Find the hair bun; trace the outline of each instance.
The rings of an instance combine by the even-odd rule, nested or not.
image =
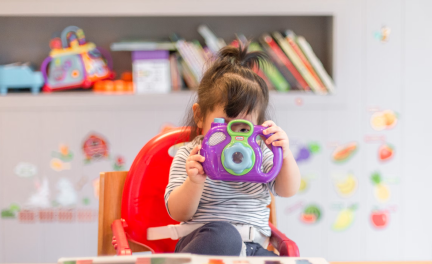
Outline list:
[[[252,69],[255,67],[259,67],[265,62],[267,62],[268,58],[267,54],[260,51],[248,52],[249,43],[244,44],[240,41],[237,42],[239,43],[238,47],[231,46],[227,46],[221,49],[218,53],[217,58],[221,60],[229,60],[233,64],[237,64],[243,67],[246,67]]]

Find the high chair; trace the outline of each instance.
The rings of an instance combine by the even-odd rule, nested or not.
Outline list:
[[[169,171],[173,158],[169,153],[171,147],[177,144],[189,141],[190,129],[185,131],[180,128],[175,128],[152,139],[143,147],[133,162],[129,172],[101,172],[100,177],[99,206],[98,243],[98,256],[105,255],[130,255],[134,252],[149,251],[156,253],[165,253],[174,252],[177,241],[172,239],[152,240],[147,239],[147,228],[180,224],[169,216],[165,207],[164,194],[169,178]],[[296,243],[289,239],[275,227],[276,221],[274,197],[270,205],[270,217],[269,222],[272,232],[270,243],[282,256],[299,257],[299,251]]]

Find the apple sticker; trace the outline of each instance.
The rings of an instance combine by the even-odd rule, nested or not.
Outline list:
[[[373,227],[374,227],[377,229],[381,229],[385,228],[388,224],[389,220],[389,214],[387,210],[374,210],[371,212],[370,219]]]

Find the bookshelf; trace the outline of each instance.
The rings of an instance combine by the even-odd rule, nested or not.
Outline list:
[[[198,26],[202,24],[208,25],[217,35],[229,43],[236,38],[236,33],[243,34],[247,37],[255,40],[264,33],[270,33],[276,30],[290,29],[306,38],[330,75],[332,75],[332,16],[326,16],[210,16],[206,17],[202,16],[186,17],[177,16],[161,17],[152,16],[140,17],[80,17],[74,16],[52,17],[13,17],[0,17],[0,32],[4,32],[1,38],[2,42],[0,46],[0,64],[16,62],[23,62],[28,61],[39,67],[42,61],[49,53],[48,43],[53,33],[59,32],[69,25],[74,25],[83,29],[86,35],[86,39],[109,51],[111,43],[129,38],[164,40],[169,40],[170,34],[175,33],[187,40],[198,39],[202,44],[205,41],[197,31]],[[114,68],[118,76],[124,71],[132,71],[131,52],[110,52],[114,62]]]
[[[126,38],[161,39],[166,40],[170,34],[174,32],[188,40],[196,39],[204,43],[203,39],[196,29],[202,24],[208,25],[220,37],[224,39],[229,43],[234,39],[236,32],[255,40],[264,33],[270,33],[276,30],[290,29],[306,38],[329,74],[333,76],[333,16],[327,15],[263,16],[228,16],[144,16],[136,17],[114,16],[86,16],[82,17],[74,16],[0,16],[0,31],[4,32],[2,38],[2,45],[0,45],[0,65],[15,62],[30,62],[38,68],[49,52],[48,41],[54,32],[58,32],[69,25],[75,25],[84,29],[88,40],[107,50],[112,43]],[[274,92],[274,102],[286,102],[275,104],[283,107],[299,105],[297,98],[299,96],[307,98],[306,102],[314,104],[314,94],[295,93],[283,94]],[[119,77],[123,71],[131,71],[132,60],[130,52],[111,52],[114,63],[114,69]],[[71,93],[64,93],[64,98]],[[83,93],[83,97],[91,94]],[[94,100],[100,97],[90,97]]]
[[[117,41],[123,37],[136,36],[154,38],[166,37],[172,32],[176,32],[188,40],[196,39],[203,41],[196,30],[199,24],[204,23],[210,26],[215,33],[226,40],[232,40],[235,32],[241,32],[250,37],[256,37],[265,32],[290,28],[299,35],[303,35],[309,42],[326,69],[336,82],[337,91],[335,95],[314,99],[314,95],[292,93],[285,95],[277,94],[283,100],[294,101],[299,96],[316,105],[344,104],[348,101],[353,100],[360,89],[361,65],[361,36],[361,1],[348,2],[337,0],[318,1],[314,0],[300,1],[270,1],[264,5],[259,1],[203,1],[198,4],[191,0],[178,2],[174,1],[136,1],[132,0],[120,1],[87,1],[79,0],[74,2],[46,0],[35,3],[23,0],[13,1],[8,0],[0,2],[0,30],[3,34],[0,47],[0,64],[16,61],[30,61],[38,66],[49,52],[48,43],[52,33],[62,30],[65,26],[73,24],[83,28],[88,39],[107,49],[110,43]],[[112,52],[117,73],[131,68],[130,52]]]

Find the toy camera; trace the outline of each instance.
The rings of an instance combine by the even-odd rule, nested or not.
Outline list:
[[[256,140],[257,136],[261,135],[267,138],[273,134],[265,135],[262,132],[267,128],[262,126],[254,126],[251,122],[244,120],[234,120],[226,124],[224,118],[215,118],[213,123],[211,124],[211,128],[204,138],[202,144],[201,155],[205,157],[203,164],[203,168],[206,174],[213,180],[235,181],[265,183],[272,181],[278,174],[281,168],[282,162],[282,151],[281,147],[272,146],[272,150],[274,154],[273,163],[273,167],[268,173],[264,173],[261,168],[263,158],[261,149]],[[233,131],[233,127],[238,128]]]
[[[62,31],[60,39],[56,38],[51,41],[51,49],[50,56],[45,59],[41,66],[41,71],[44,77],[45,83],[43,91],[47,92],[81,87],[82,88],[90,88],[96,80],[113,79],[112,64],[111,58],[108,53],[101,49],[96,47],[94,43],[86,42],[83,30],[75,26],[69,26]]]

